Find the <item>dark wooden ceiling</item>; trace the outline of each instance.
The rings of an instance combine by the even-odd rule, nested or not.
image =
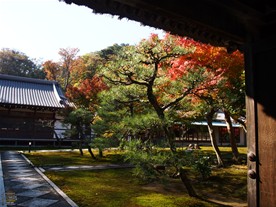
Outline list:
[[[92,9],[94,13],[105,13],[118,16],[120,18],[126,18],[141,22],[142,24],[162,29],[178,35],[191,37],[197,40],[219,46],[225,46],[231,50],[237,48],[242,49],[242,45],[249,39],[256,39],[270,36],[270,32],[276,27],[276,1],[260,0],[194,0],[190,1],[184,0],[100,0],[62,0],[69,4],[73,3],[79,5],[83,5]]]

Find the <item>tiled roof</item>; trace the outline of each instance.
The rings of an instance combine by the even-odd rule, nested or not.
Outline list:
[[[65,98],[61,89],[58,83],[54,81],[52,81],[37,79],[0,74],[0,106],[8,107],[41,108],[54,109],[61,108],[65,108],[68,103],[67,99]]]

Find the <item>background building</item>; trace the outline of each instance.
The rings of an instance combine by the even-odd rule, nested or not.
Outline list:
[[[63,110],[74,105],[68,102],[63,93],[60,86],[57,82],[44,80],[21,77],[0,74],[0,146],[15,146],[13,145],[27,146],[30,144],[38,146],[39,145],[45,146],[46,145],[55,145],[61,140],[57,138],[63,138],[62,133],[65,129],[61,123],[63,118],[60,114],[62,110]],[[70,140],[64,140],[64,142],[69,141]]]

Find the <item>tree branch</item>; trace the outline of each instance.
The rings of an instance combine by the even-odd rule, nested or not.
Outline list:
[[[108,77],[109,76],[101,75],[108,80],[110,82],[115,85],[121,84],[124,85],[130,85],[133,83],[125,81],[124,81],[120,79],[119,80],[115,80]]]
[[[165,110],[170,107],[175,105],[183,99],[189,94],[191,93],[192,89],[193,88],[188,88],[181,96],[177,98],[173,101],[166,105],[161,108],[164,110]]]
[[[148,83],[146,82],[136,81],[138,80],[133,79],[132,75],[134,74],[131,74],[127,75],[127,76],[131,83],[144,86],[148,86]]]

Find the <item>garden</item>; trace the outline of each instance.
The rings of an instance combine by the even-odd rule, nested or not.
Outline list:
[[[192,166],[187,165],[186,172],[197,195],[196,197],[189,196],[186,187],[178,176],[173,177],[157,172],[156,177],[152,171],[149,175],[142,175],[137,172],[137,167],[130,168],[91,170],[52,171],[50,167],[59,166],[98,165],[118,164],[129,163],[132,161],[128,158],[127,152],[117,149],[104,149],[102,158],[97,155],[98,151],[93,150],[97,159],[92,159],[88,151],[84,150],[83,156],[77,150],[57,151],[35,151],[30,153],[26,152],[25,155],[32,161],[35,166],[45,169],[45,174],[62,190],[81,207],[96,206],[103,207],[107,207],[111,206],[116,207],[146,207],[165,206],[163,207],[190,206],[247,206],[247,174],[246,176],[247,168],[246,163],[234,164],[231,159],[232,153],[230,147],[219,147],[225,162],[225,167],[217,167],[210,162],[210,174],[203,179],[199,170]],[[211,147],[203,147],[198,151],[213,160],[215,155]],[[242,147],[238,150],[244,160],[246,156],[246,147]],[[168,152],[171,150],[165,149],[161,149]]]
[[[246,206],[246,148],[238,146],[240,138],[235,132],[234,125],[246,134],[245,99],[245,79],[243,54],[238,51],[228,52],[226,48],[216,47],[198,42],[190,38],[175,36],[168,33],[161,39],[155,34],[135,45],[115,44],[102,50],[77,57],[79,49],[75,48],[60,49],[59,54],[61,59],[59,62],[47,61],[42,64],[42,71],[46,79],[59,82],[66,96],[72,103],[72,107],[66,107],[64,111],[59,111],[63,124],[59,135],[53,130],[54,137],[59,141],[78,140],[71,145],[77,150],[38,152],[25,153],[36,166],[46,169],[45,174],[80,206],[167,206]],[[182,144],[188,145],[187,139],[192,139],[193,144],[203,141],[197,139],[200,132],[193,129],[196,123],[206,123],[205,144],[212,146],[198,149],[181,149],[176,141],[182,140]],[[109,164],[123,165],[128,167],[117,169],[58,171],[54,171],[53,166],[100,166]],[[216,123],[226,132],[222,137],[215,130]],[[218,122],[213,121],[220,112],[225,117]]]

